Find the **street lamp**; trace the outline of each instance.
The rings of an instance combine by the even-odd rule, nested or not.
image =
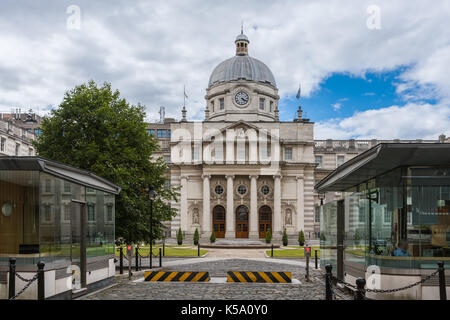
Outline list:
[[[150,265],[150,269],[152,269],[152,244],[153,240],[152,233],[152,224],[153,206],[153,202],[155,198],[157,193],[156,192],[154,189],[153,185],[150,185],[147,189],[147,194],[149,198],[150,202],[150,250],[149,257]]]
[[[323,201],[325,198],[325,194],[324,193],[320,193],[319,192],[318,197],[320,200],[320,204],[323,205]]]

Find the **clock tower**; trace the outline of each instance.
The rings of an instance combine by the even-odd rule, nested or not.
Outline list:
[[[205,121],[220,121],[233,122],[242,120],[251,122],[256,121],[278,122],[278,89],[273,75],[270,69],[261,61],[252,57],[248,53],[250,41],[241,29],[241,33],[235,38],[236,52],[235,56],[220,63],[213,71],[210,77],[208,86],[205,97],[207,106],[205,112]]]

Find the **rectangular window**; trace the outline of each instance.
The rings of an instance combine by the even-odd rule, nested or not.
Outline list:
[[[288,147],[290,148],[286,148],[283,150],[285,150],[284,154],[285,156],[285,160],[292,160],[292,148]]]
[[[112,222],[113,220],[113,206],[110,204],[108,204],[106,208],[107,214],[107,221]]]
[[[0,143],[0,151],[5,151],[5,149],[6,139],[2,137]]]
[[[92,222],[95,221],[95,205],[93,204],[89,204],[88,203],[87,208],[88,221]]]
[[[392,219],[391,218],[391,212],[390,212],[384,208],[384,222],[386,223],[390,223]]]
[[[40,136],[40,135],[42,131],[41,129],[34,129],[34,133],[36,136]]]
[[[345,162],[345,157],[342,155],[338,155],[337,158],[337,166],[339,167],[341,165]]]
[[[316,167],[321,168],[322,166],[322,156],[315,156],[315,163],[319,165]]]
[[[168,133],[168,138],[172,137],[171,136],[171,131],[169,128]]]
[[[70,182],[64,182],[64,192],[66,193],[70,193],[71,191],[71,187]]]
[[[165,130],[158,129],[157,132],[157,137],[160,138],[166,138],[167,136],[167,130],[163,129]]]
[[[265,108],[265,99],[261,98],[259,100],[259,108],[260,110],[264,110]]]
[[[315,222],[320,222],[320,207],[316,206],[315,209]]]
[[[171,156],[169,155],[164,155],[163,158],[166,163],[170,163],[171,159]]]
[[[50,179],[46,179],[45,182],[45,191],[46,193],[50,193],[51,191],[51,181]]]
[[[71,209],[70,205],[65,205],[64,208],[64,220],[69,221],[71,220],[71,212],[70,208]]]
[[[273,108],[273,101],[270,101],[270,107],[269,111],[272,112]]]
[[[19,143],[16,143],[15,154],[17,157],[19,155],[20,145]]]
[[[29,156],[32,156],[33,154],[33,148],[29,148]]]
[[[214,101],[211,101],[211,107],[213,113],[214,111]]]
[[[219,100],[220,106],[220,110],[224,110],[224,98],[220,98]]]
[[[155,136],[155,129],[148,129],[146,130],[149,135]]]
[[[89,193],[95,193],[95,189],[87,187],[86,188],[86,192]]]

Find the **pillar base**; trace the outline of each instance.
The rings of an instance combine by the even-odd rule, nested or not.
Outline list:
[[[259,236],[259,232],[249,232],[249,236],[248,238],[252,240],[260,240]]]
[[[236,232],[234,231],[226,231],[225,235],[225,239],[235,239],[236,237]]]

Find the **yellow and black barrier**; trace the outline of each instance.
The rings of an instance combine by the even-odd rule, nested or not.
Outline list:
[[[208,272],[196,272],[164,271],[146,271],[144,277],[146,282],[147,281],[176,282],[174,281],[183,282],[206,282],[210,281],[210,277]]]
[[[250,272],[228,271],[227,274],[227,282],[256,282],[261,283],[259,282],[268,283],[292,283],[292,276],[291,272]]]

